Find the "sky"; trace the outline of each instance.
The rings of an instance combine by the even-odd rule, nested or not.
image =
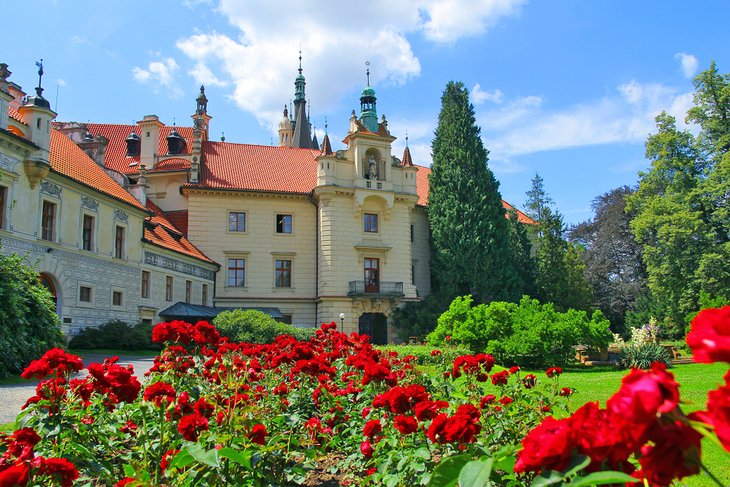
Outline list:
[[[644,155],[644,141],[654,130],[654,117],[664,109],[676,117],[680,127],[694,132],[698,129],[683,122],[692,102],[693,78],[715,61],[721,74],[730,72],[730,2],[602,0],[373,0],[353,3],[330,0],[136,0],[92,2],[77,0],[27,0],[3,5],[3,41],[0,58],[14,74],[9,78],[31,94],[38,81],[36,61],[44,59],[43,92],[62,121],[133,124],[148,114],[157,114],[164,123],[190,126],[200,85],[206,86],[212,140],[269,145],[278,143],[277,128],[284,108],[293,98],[300,50],[312,123],[321,142],[326,129],[335,150],[342,149],[351,111],[359,111],[359,94],[366,85],[366,61],[370,70],[370,85],[376,90],[378,116],[385,114],[394,137],[393,154],[401,157],[407,139],[415,164],[431,165],[431,141],[438,122],[441,95],[449,80],[461,81],[468,88],[485,146],[490,152],[488,164],[499,181],[503,199],[522,208],[533,177],[538,174],[568,225],[592,218],[591,202],[599,195],[622,185],[634,186],[649,164]]]

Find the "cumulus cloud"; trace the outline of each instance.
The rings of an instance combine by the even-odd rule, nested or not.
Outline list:
[[[200,31],[179,40],[176,46],[196,64],[190,73],[196,80],[213,84],[229,82],[232,89],[231,97],[239,107],[256,115],[260,123],[275,130],[281,115],[281,107],[293,94],[293,83],[298,65],[298,50],[302,50],[302,68],[307,81],[307,97],[311,102],[314,112],[338,107],[342,97],[365,83],[365,61],[370,61],[371,85],[404,84],[421,73],[421,63],[413,51],[409,35],[419,35],[434,43],[450,43],[465,37],[482,34],[504,17],[518,12],[525,0],[376,0],[354,3],[344,12],[339,1],[322,0],[315,9],[309,3],[290,0],[279,2],[260,2],[253,0],[220,0],[216,11],[227,19],[235,32]]]
[[[690,79],[694,77],[697,72],[698,66],[698,60],[694,55],[681,52],[674,55],[676,60],[677,59],[680,63],[682,71],[685,77]]]
[[[486,92],[482,90],[480,84],[476,83],[472,89],[470,94],[472,103],[478,105],[488,101],[498,104],[502,103],[504,94],[500,89],[496,89],[492,92]]]
[[[616,87],[614,92],[604,97],[558,110],[551,110],[540,96],[529,96],[506,102],[497,109],[487,110],[478,114],[478,121],[483,128],[483,134],[491,151],[491,158],[499,164],[520,155],[565,148],[615,143],[635,143],[644,141],[649,134],[655,131],[655,117],[664,109],[676,118],[679,127],[683,129],[687,110],[692,106],[692,93],[682,92],[676,88],[656,83],[642,83],[632,80]]]
[[[182,91],[175,79],[175,73],[179,70],[179,66],[173,58],[169,57],[159,61],[151,61],[146,69],[136,66],[132,70],[133,78],[138,82],[152,85],[155,92],[161,91],[160,88],[164,88],[171,98],[182,96]]]
[[[228,86],[229,83],[216,77],[208,67],[204,64],[198,63],[190,70],[188,72],[196,81],[198,83],[205,85],[215,86],[222,87]]]

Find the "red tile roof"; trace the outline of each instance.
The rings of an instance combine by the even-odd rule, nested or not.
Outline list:
[[[106,150],[105,163],[106,167],[125,174],[130,174],[138,172],[139,157],[130,157],[126,156],[127,145],[125,141],[131,132],[141,135],[141,128],[137,125],[115,124],[107,124],[87,123],[87,128],[93,136],[101,135],[110,140]],[[157,153],[165,155],[168,151],[166,138],[174,128],[186,141],[188,152],[192,147],[193,127],[179,127],[163,126],[160,130]]]
[[[147,207],[155,214],[145,220],[144,231],[144,240],[152,244],[210,263],[215,263],[206,256],[189,241],[184,234],[169,221],[162,210],[151,200],[147,198]]]
[[[144,206],[120,185],[100,167],[80,148],[69,138],[56,130],[52,128],[50,144],[50,162],[52,170],[91,188],[126,203],[139,209],[146,210]]]
[[[173,211],[168,211],[164,212],[165,215],[169,222],[170,222],[180,231],[187,237],[188,231],[188,210],[177,210]]]
[[[417,188],[417,193],[419,197],[418,205],[423,206],[427,206],[429,191],[429,176],[431,173],[431,167],[416,165],[418,169],[416,178]],[[514,208],[517,213],[519,222],[527,224],[536,224],[536,222],[528,216],[502,199],[502,206],[507,210]]]
[[[173,157],[173,158],[166,159],[158,163],[154,168],[149,170],[152,172],[173,171],[181,171],[189,169],[191,165],[190,161],[186,159]]]
[[[206,142],[203,147],[205,161],[202,167],[200,183],[185,185],[194,187],[297,193],[305,194],[311,192],[317,183],[317,164],[315,158],[320,152],[319,150],[231,143],[227,142]]]

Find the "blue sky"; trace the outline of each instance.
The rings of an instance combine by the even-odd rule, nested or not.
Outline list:
[[[28,0],[3,6],[5,39],[0,60],[9,64],[13,80],[30,93],[37,82],[35,60],[45,59],[44,93],[65,122],[133,123],[147,114],[156,114],[167,124],[189,125],[200,83],[206,84],[213,139],[224,133],[227,141],[271,145],[283,107],[292,99],[300,47],[312,119],[321,141],[326,121],[335,150],[346,133],[350,111],[359,108],[359,94],[365,83],[365,61],[370,61],[371,85],[377,90],[379,114],[385,114],[395,137],[394,154],[401,156],[407,134],[415,163],[430,165],[430,146],[437,121],[442,91],[449,80],[461,80],[470,90],[478,121],[503,198],[521,207],[534,173],[539,173],[567,223],[576,223],[591,217],[591,199],[615,186],[636,184],[638,171],[648,168],[643,143],[654,127],[653,116],[666,109],[682,122],[692,99],[692,78],[715,60],[721,73],[730,72],[730,2],[633,1],[415,0],[375,0],[353,4],[335,1],[169,0],[138,0],[91,2],[76,0]]]

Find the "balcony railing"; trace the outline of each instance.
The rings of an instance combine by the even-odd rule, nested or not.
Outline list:
[[[404,295],[403,288],[403,282],[391,282],[385,281],[367,282],[363,280],[359,280],[357,281],[349,281],[349,287],[348,296],[381,297],[401,297]]]

